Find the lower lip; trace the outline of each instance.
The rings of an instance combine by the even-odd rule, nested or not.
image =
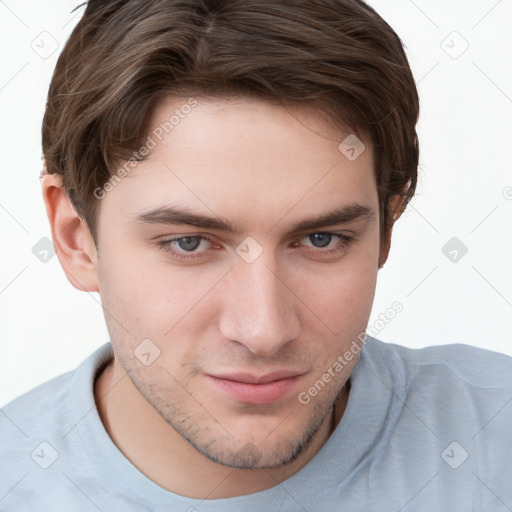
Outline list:
[[[295,387],[301,376],[292,377],[262,384],[253,384],[234,381],[208,376],[215,386],[233,399],[242,403],[258,405],[275,402],[287,396]]]

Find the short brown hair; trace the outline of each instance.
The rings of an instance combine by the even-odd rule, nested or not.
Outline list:
[[[335,122],[348,127],[364,141],[362,134],[368,134],[373,148],[379,203],[381,240],[386,236],[393,221],[390,203],[391,196],[403,195],[401,214],[415,193],[419,152],[416,129],[419,113],[419,101],[415,83],[401,40],[389,25],[370,7],[360,0],[89,0],[83,16],[73,31],[59,58],[50,84],[42,129],[42,143],[47,172],[61,175],[68,196],[96,240],[98,200],[94,192],[111,178],[120,162],[127,161],[147,138],[149,114],[162,98],[172,96],[253,97],[292,104],[308,102],[324,112]]]

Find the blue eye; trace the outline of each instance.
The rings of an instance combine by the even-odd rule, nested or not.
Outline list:
[[[207,237],[201,236],[180,236],[159,242],[159,246],[161,247],[166,251],[171,253],[172,255],[182,259],[196,258],[202,255],[193,253],[199,247],[203,241],[211,242]],[[177,248],[183,252],[178,251],[175,244],[177,244]]]
[[[189,252],[189,251],[193,251],[198,248],[203,238],[201,237],[181,237],[183,238],[177,238],[172,240],[176,242],[177,242],[180,249]]]
[[[158,247],[163,249],[177,259],[190,259],[199,258],[205,256],[207,249],[203,247],[204,250],[199,251],[204,242],[207,245],[213,243],[208,237],[201,235],[195,235],[193,236],[179,236],[164,240],[158,242]],[[354,237],[346,235],[328,232],[317,232],[305,236],[301,239],[308,239],[312,245],[305,245],[309,251],[317,255],[328,255],[344,251],[354,239]],[[331,243],[333,239],[337,239],[337,243],[333,245]],[[292,245],[296,247],[301,244],[296,242]]]
[[[313,233],[306,236],[304,238],[309,240],[313,244],[310,246],[305,247],[312,247],[313,250],[308,251],[318,255],[329,255],[344,251],[354,240],[353,236],[328,232],[319,232],[317,233]],[[330,246],[333,239],[337,239],[337,243]]]
[[[315,247],[322,248],[328,246],[332,240],[333,236],[331,233],[314,233],[316,234],[308,235],[308,237],[313,244],[318,242],[319,245],[314,245]]]

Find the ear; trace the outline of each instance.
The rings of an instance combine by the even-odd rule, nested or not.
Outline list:
[[[396,195],[390,197],[390,211],[392,222],[388,231],[386,234],[385,239],[381,241],[380,255],[379,262],[379,269],[383,267],[387,260],[389,255],[391,244],[391,238],[394,224],[398,219],[401,215],[402,211],[402,207],[405,199],[404,196]]]
[[[82,291],[99,291],[99,286],[96,269],[97,265],[97,252],[94,241],[86,224],[79,216],[70,201],[63,186],[61,177],[54,174],[41,174],[42,193],[51,229],[53,242],[57,256],[70,283],[76,288]]]

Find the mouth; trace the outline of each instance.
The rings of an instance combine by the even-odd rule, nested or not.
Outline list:
[[[248,374],[238,374],[226,376],[218,376],[206,375],[217,391],[240,403],[257,405],[273,403],[283,399],[289,396],[297,386],[304,374],[299,374],[292,372],[276,372],[263,376],[256,376]]]

